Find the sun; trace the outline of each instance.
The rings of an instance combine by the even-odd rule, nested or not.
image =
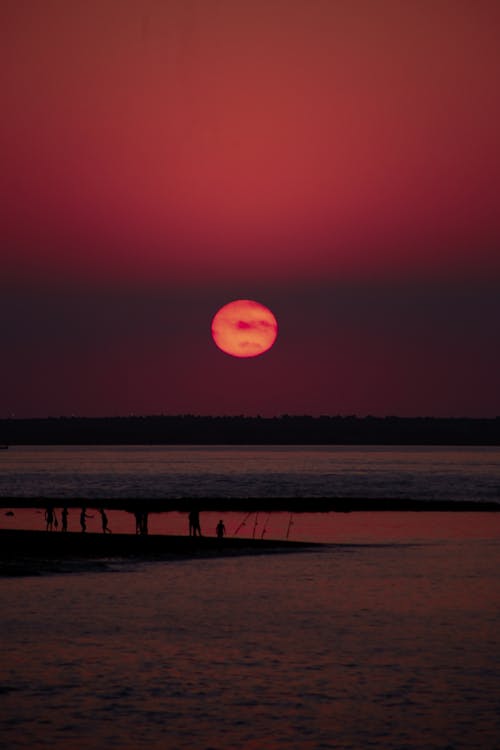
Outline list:
[[[213,318],[211,330],[213,339],[218,348],[229,355],[242,358],[255,357],[269,350],[273,345],[277,336],[278,326],[275,316],[267,307],[255,301],[246,299],[231,302],[220,308]]]

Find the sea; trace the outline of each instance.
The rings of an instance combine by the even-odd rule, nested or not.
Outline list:
[[[0,496],[27,496],[105,498],[281,497],[344,497],[475,500],[500,500],[500,447],[287,446],[15,446],[0,452]]]
[[[228,534],[324,542],[295,552],[143,562],[109,559],[80,566],[72,574],[57,572],[0,578],[2,658],[0,662],[0,745],[8,750],[50,748],[81,750],[121,749],[257,750],[338,750],[376,748],[407,750],[497,750],[500,744],[500,512],[384,512],[347,513],[224,513]],[[401,499],[499,500],[500,487],[500,448],[438,447],[224,447],[13,447],[0,455],[0,497],[52,497],[57,508],[73,497],[93,499],[131,497],[168,498],[219,497],[391,497]],[[44,528],[43,514],[30,509],[1,510],[0,528]],[[149,533],[187,533],[185,513],[152,514]],[[125,512],[109,511],[112,531],[133,531],[132,520]],[[203,533],[213,535],[219,515],[201,513]],[[69,531],[78,531],[77,513],[70,510]],[[98,517],[92,517],[87,530],[99,531]]]

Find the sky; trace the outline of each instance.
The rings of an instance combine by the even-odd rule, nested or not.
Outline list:
[[[1,108],[0,129],[0,353],[0,417],[103,416],[138,414],[331,414],[486,417],[500,415],[500,210],[500,141],[498,134],[500,107],[500,4],[486,0],[372,1],[338,0],[4,0],[0,7]],[[267,354],[241,360],[221,352],[210,338],[211,320],[221,306],[238,298],[258,300],[272,310],[280,326],[277,341]]]

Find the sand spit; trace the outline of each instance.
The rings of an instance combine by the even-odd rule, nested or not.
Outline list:
[[[82,563],[87,570],[89,561],[99,569],[106,566],[106,561],[113,559],[160,560],[219,556],[268,554],[303,551],[324,546],[316,543],[266,539],[226,538],[222,540],[212,537],[196,537],[154,534],[148,535],[124,534],[107,534],[72,532],[9,530],[2,529],[0,533],[0,575],[30,575],[49,572],[69,572],[81,569]]]

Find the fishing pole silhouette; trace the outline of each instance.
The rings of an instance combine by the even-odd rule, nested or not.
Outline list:
[[[250,516],[255,512],[251,511],[247,513],[247,514],[243,520],[235,530],[233,535],[236,536],[236,535],[242,527],[246,526],[246,522]]]
[[[271,514],[272,513],[268,512],[266,519],[264,523],[263,528],[261,534],[261,539],[263,539],[266,532],[267,523],[268,523]]]

